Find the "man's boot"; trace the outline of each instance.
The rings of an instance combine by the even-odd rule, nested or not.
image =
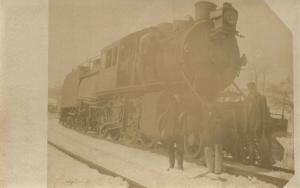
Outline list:
[[[174,168],[175,162],[175,151],[173,145],[169,145],[169,152],[168,150],[169,158],[169,168]]]
[[[214,171],[216,174],[220,174],[222,171],[222,165],[223,159],[222,146],[218,144],[215,144],[215,148],[214,146],[215,152],[215,167]]]
[[[183,153],[182,152],[178,152],[177,155],[177,166],[179,170],[184,170],[183,165]]]
[[[205,147],[204,151],[205,157],[206,165],[210,172],[213,172],[214,170],[214,162],[213,151],[211,147]]]

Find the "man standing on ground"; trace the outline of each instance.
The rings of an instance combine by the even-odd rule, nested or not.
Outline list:
[[[165,133],[165,139],[166,141],[169,158],[169,169],[170,169],[174,168],[175,164],[175,151],[177,155],[177,165],[178,169],[183,170],[183,166],[184,144],[184,136],[182,124],[179,120],[180,112],[181,114],[180,100],[179,96],[176,94],[170,93],[167,110],[163,118],[162,123],[164,127]]]
[[[268,123],[270,115],[265,96],[261,95],[257,90],[256,84],[253,81],[248,84],[248,89],[249,93],[246,99],[245,99],[242,117],[242,127],[243,133],[246,139],[246,162],[249,164],[256,164],[260,163],[264,165],[269,165],[271,157],[271,141],[270,134],[266,131],[268,128]]]
[[[213,105],[208,106],[207,111],[203,112],[203,118],[202,123],[204,126],[204,152],[206,165],[210,172],[217,174],[218,174],[222,173],[223,159],[222,134],[222,130],[219,111],[218,110],[215,104]]]

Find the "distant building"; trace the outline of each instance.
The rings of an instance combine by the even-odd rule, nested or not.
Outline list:
[[[57,112],[58,110],[58,103],[57,99],[53,98],[48,98],[48,112],[53,113]]]

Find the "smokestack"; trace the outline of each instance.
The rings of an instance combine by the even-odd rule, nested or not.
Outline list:
[[[206,1],[200,1],[196,3],[195,4],[195,20],[198,21],[196,20],[208,19],[209,17],[209,13],[217,8],[217,5],[213,3]]]

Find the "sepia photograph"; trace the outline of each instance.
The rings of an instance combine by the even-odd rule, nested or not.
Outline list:
[[[48,102],[47,155],[47,184],[49,188],[91,188],[132,188],[193,188],[201,187],[234,188],[241,187],[280,188],[285,186],[295,174],[294,127],[294,81],[293,64],[295,60],[293,22],[281,16],[285,13],[278,10],[288,10],[293,4],[285,1],[261,0],[242,1],[238,0],[105,0],[49,0],[48,33]]]

